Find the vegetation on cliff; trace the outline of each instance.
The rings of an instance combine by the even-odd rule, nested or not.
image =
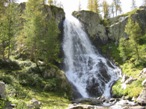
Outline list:
[[[123,84],[121,78],[113,87],[113,94],[115,97],[119,97],[126,96],[127,98],[131,98],[135,97],[135,98],[139,95],[142,90],[142,86],[141,84],[144,79],[145,78],[140,78],[140,74],[141,70],[145,67],[146,63],[146,51],[145,53],[146,44],[144,43],[146,38],[146,35],[142,33],[142,28],[137,21],[138,20],[133,19],[133,18],[130,12],[130,14],[128,20],[125,27],[125,32],[128,36],[129,37],[124,37],[124,36],[120,38],[118,43],[114,43],[113,41],[110,42],[106,45],[102,46],[102,50],[103,54],[108,54],[107,56],[114,60],[117,65],[121,67],[123,74],[130,78],[133,78],[135,81],[127,85],[126,89],[121,85]]]

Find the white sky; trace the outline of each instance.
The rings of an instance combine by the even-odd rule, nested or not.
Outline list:
[[[86,10],[87,10],[87,2],[88,0],[56,0],[59,4],[61,2],[63,5],[65,11],[67,12],[71,12],[77,10],[78,10],[79,5],[79,1],[80,1],[81,5],[81,9]],[[131,10],[131,1],[133,0],[121,0],[122,5],[122,9],[123,13],[125,13]],[[139,7],[142,3],[143,0],[135,0],[136,2],[137,7]],[[17,0],[20,2],[25,2],[28,0]],[[107,0],[108,3],[111,4],[111,1],[113,0]],[[98,0],[102,2],[104,0]]]

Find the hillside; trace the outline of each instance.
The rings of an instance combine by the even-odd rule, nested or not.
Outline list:
[[[5,109],[9,107],[19,109],[35,108],[48,109],[65,109],[71,102],[76,96],[76,90],[72,90],[73,85],[69,83],[66,77],[64,70],[63,60],[64,54],[62,48],[62,44],[64,31],[63,24],[65,18],[65,14],[63,9],[57,7],[40,4],[39,1],[34,4],[30,2],[26,3],[19,4],[12,4],[7,7],[0,8],[0,27],[1,31],[0,38],[0,102],[0,108]],[[93,12],[83,10],[78,12],[73,12],[74,16],[79,19],[93,44],[104,57],[108,59],[121,68],[122,72],[122,77],[113,85],[112,92],[112,97],[117,98],[122,98],[136,101],[138,97],[144,88],[141,84],[146,77],[144,69],[146,65],[146,20],[146,7],[140,7],[140,8],[126,14],[115,17],[116,18],[103,19],[97,14]]]

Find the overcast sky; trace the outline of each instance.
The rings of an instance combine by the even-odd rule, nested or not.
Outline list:
[[[66,12],[71,12],[77,10],[78,10],[79,5],[79,1],[80,1],[81,5],[81,9],[82,9],[86,10],[87,8],[87,2],[88,0],[56,0],[59,4],[61,2],[62,3],[64,8]],[[122,5],[122,9],[123,13],[125,13],[131,10],[131,1],[133,0],[121,0]],[[142,1],[144,0],[135,0],[136,2],[137,7],[140,7],[138,6],[142,5]],[[28,0],[17,0],[20,2],[25,2]],[[108,3],[111,4],[111,1],[113,0],[107,0]],[[98,0],[102,2],[104,0]]]

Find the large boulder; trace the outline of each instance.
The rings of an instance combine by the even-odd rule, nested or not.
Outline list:
[[[124,33],[125,29],[125,25],[127,24],[128,17],[127,16],[125,17],[118,17],[110,19],[110,23],[111,21],[112,23],[109,27],[108,32],[108,36],[111,40],[118,41],[120,37],[124,37],[127,38],[127,36],[125,32]]]
[[[27,104],[28,109],[40,109],[42,103],[34,98],[29,102],[31,103]]]
[[[84,10],[77,12],[78,11],[73,12],[73,15],[81,21],[85,29],[89,35],[92,39],[99,39],[104,42],[108,40],[107,33],[106,35],[106,30],[105,26],[101,23],[101,16],[100,18],[99,14],[89,11],[85,11]]]
[[[0,98],[6,98],[6,94],[5,83],[1,81],[0,82]]]
[[[146,105],[146,78],[142,83],[143,87],[144,87],[142,91],[139,96],[138,95],[137,101],[139,104]]]
[[[57,24],[59,25],[61,21],[65,18],[65,13],[63,9],[55,6],[51,6],[45,5],[44,11],[46,11],[47,17],[48,19],[51,18],[52,15],[55,19]]]
[[[143,68],[139,75],[140,78],[146,78],[146,68]]]

